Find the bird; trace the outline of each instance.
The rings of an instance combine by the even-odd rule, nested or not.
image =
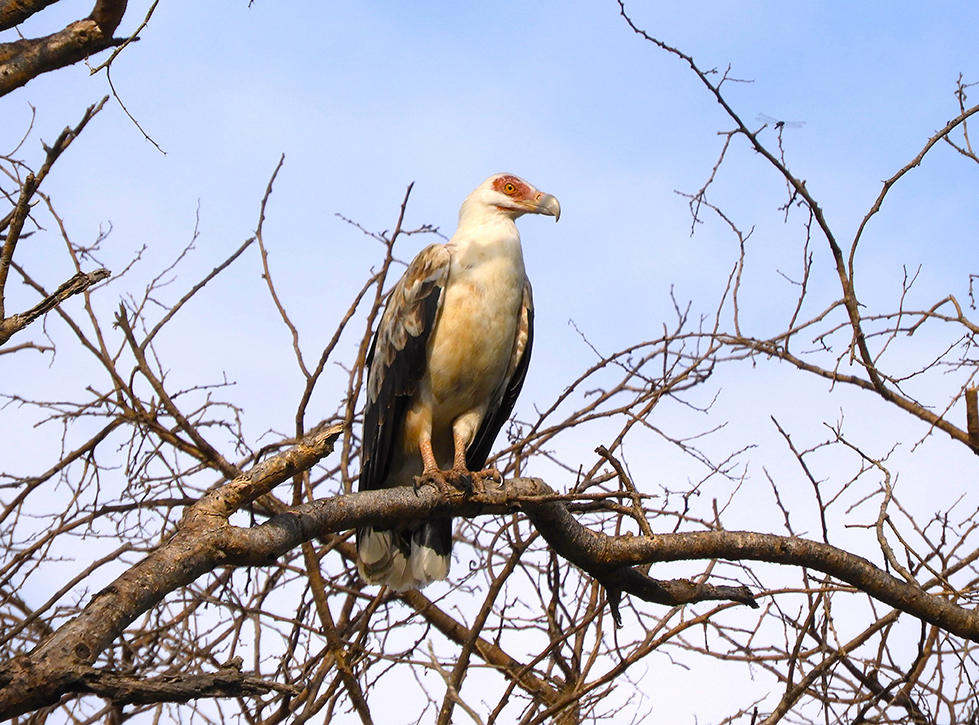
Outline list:
[[[447,485],[467,493],[488,477],[499,479],[497,470],[482,471],[497,434],[509,417],[526,376],[533,342],[533,300],[515,220],[526,213],[561,217],[559,201],[511,173],[493,175],[467,196],[460,209],[458,227],[446,244],[432,244],[418,253],[390,294],[366,359],[366,401],[364,410],[359,491],[429,484],[448,491]],[[368,526],[357,529],[357,566],[363,581],[401,591],[420,588],[447,577],[451,561],[452,519],[443,517],[402,523],[387,529]]]

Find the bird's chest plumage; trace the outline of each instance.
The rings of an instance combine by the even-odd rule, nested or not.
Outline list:
[[[478,258],[471,264],[454,260],[444,294],[442,309],[429,350],[428,367],[430,390],[436,406],[435,418],[450,419],[474,407],[485,407],[498,389],[509,367],[523,294],[524,270],[520,253],[491,255]]]

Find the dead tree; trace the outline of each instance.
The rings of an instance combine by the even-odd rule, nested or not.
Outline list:
[[[38,439],[59,440],[58,452],[28,472],[7,470],[0,479],[0,716],[26,722],[52,718],[116,722],[138,716],[275,722],[387,721],[393,709],[404,720],[447,723],[467,715],[478,722],[575,723],[643,714],[637,671],[678,662],[695,670],[712,659],[737,679],[763,678],[770,691],[729,703],[726,721],[968,721],[975,716],[977,510],[963,486],[963,503],[937,514],[902,502],[890,450],[870,451],[840,422],[815,437],[772,422],[815,502],[816,533],[800,534],[789,483],[766,472],[757,530],[728,530],[755,451],[746,447],[715,454],[705,442],[721,425],[709,405],[717,380],[737,368],[788,363],[803,381],[825,381],[872,397],[970,451],[977,451],[974,323],[956,295],[911,307],[913,275],[886,310],[863,306],[856,281],[861,237],[894,185],[938,145],[976,162],[968,137],[967,85],[959,83],[959,113],[888,181],[860,227],[846,242],[827,222],[815,196],[788,168],[781,127],[751,129],[723,95],[727,76],[704,73],[692,59],[626,20],[643,39],[685,62],[732,121],[704,188],[688,195],[695,225],[709,215],[729,229],[734,251],[730,279],[705,316],[678,302],[660,335],[596,357],[550,404],[514,420],[495,460],[506,479],[498,489],[447,498],[432,489],[352,492],[357,475],[363,362],[404,236],[437,233],[436,228],[404,228],[410,186],[391,232],[373,234],[380,258],[324,343],[310,356],[276,279],[263,229],[277,167],[261,202],[255,233],[210,272],[196,269],[191,242],[138,292],[126,268],[109,278],[95,263],[100,243],[71,241],[38,184],[99,107],[48,149],[36,174],[8,157],[4,168],[18,186],[7,216],[0,291],[15,274],[39,299],[27,312],[0,316],[7,334],[23,333],[18,355],[50,354],[51,345],[90,372],[70,398],[47,395],[43,377],[4,393],[8,410],[29,411]],[[182,384],[187,313],[219,276],[240,274],[246,264],[261,271],[266,302],[275,308],[292,344],[284,353],[300,383],[292,431],[255,437],[244,432],[250,415],[223,374]],[[741,305],[758,291],[742,284],[751,245],[730,211],[713,206],[709,194],[730,144],[745,143],[786,183],[785,227],[800,236],[796,296],[777,335],[755,335]],[[449,587],[399,593],[365,586],[353,565],[353,528],[431,515],[456,516],[459,548]],[[52,292],[14,257],[31,215],[44,212],[56,223],[78,276]],[[692,461],[700,476],[676,478],[632,463],[653,442]],[[312,417],[310,405],[330,363],[340,361],[349,374],[332,415]],[[669,405],[699,410],[704,428],[693,435],[670,428]],[[822,305],[813,291],[817,274],[833,279],[834,300]],[[92,299],[95,295],[121,301],[108,316]],[[28,336],[44,314],[48,341]],[[923,363],[908,363],[904,351],[913,342]],[[197,278],[177,293],[170,281]]]

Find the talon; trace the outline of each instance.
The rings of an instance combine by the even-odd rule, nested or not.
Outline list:
[[[430,486],[443,495],[447,495],[452,492],[453,488],[447,483],[444,473],[438,470],[430,472],[424,472],[419,476],[413,478],[413,486],[416,496],[422,487],[426,486]]]
[[[491,481],[502,486],[503,479],[502,474],[494,467],[472,474],[473,477],[474,489],[477,494],[484,494],[486,490],[486,481]]]
[[[454,468],[444,472],[445,482],[455,488],[455,491],[460,491],[467,496],[471,495],[473,490],[473,478],[474,474],[464,468]]]
[[[461,492],[466,496],[472,495],[474,490],[474,483],[477,479],[478,474],[463,470],[451,469],[447,471],[438,470],[418,476],[413,479],[413,487],[416,495],[422,487],[427,485],[434,488],[443,495],[448,497]]]
[[[503,477],[500,471],[494,466],[484,470],[482,473],[482,475],[496,483],[501,484],[503,483]]]

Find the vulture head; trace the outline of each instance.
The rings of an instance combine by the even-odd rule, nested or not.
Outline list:
[[[481,184],[464,202],[460,213],[461,217],[467,215],[467,211],[475,211],[474,206],[483,211],[494,208],[513,220],[527,213],[550,215],[559,220],[561,210],[559,202],[554,196],[540,191],[526,181],[512,174],[503,173],[492,176]]]

